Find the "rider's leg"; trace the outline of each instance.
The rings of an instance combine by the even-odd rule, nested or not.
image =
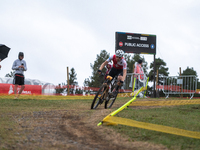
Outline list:
[[[121,86],[121,83],[119,81],[123,80],[122,79],[122,76],[120,74],[118,77],[118,82],[116,89],[118,92],[118,90]]]

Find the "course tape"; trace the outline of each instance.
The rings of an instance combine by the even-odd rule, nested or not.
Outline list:
[[[176,100],[160,101],[135,101],[135,102],[130,104],[130,106],[163,106],[178,105],[185,105],[196,104],[200,104],[200,99],[198,100]]]
[[[113,116],[109,116],[104,119],[105,123],[108,122],[112,125],[114,125],[118,124],[130,126],[140,128],[151,130],[167,133],[172,134],[188,137],[193,138],[200,139],[200,132],[190,131],[182,129],[175,128],[167,126],[160,125],[154,124],[143,122],[141,122],[129,119],[118,117]]]
[[[167,126],[160,125],[143,122],[141,122],[129,119],[118,117],[114,117],[114,115],[115,115],[121,111],[129,106],[150,106],[177,105],[196,104],[200,104],[200,100],[181,100],[163,101],[137,101],[133,103],[132,103],[135,99],[136,101],[136,97],[142,90],[146,89],[142,87],[133,98],[126,103],[122,106],[116,110],[105,117],[102,122],[101,122],[96,126],[100,126],[103,123],[107,125],[116,125],[118,124],[130,126],[140,128],[157,131],[166,133],[178,135],[193,138],[200,139],[200,132],[190,131],[182,129],[175,128]]]
[[[107,117],[116,115],[118,113],[129,106],[135,99],[136,101],[136,96],[142,91],[146,89],[143,87],[141,87],[133,98],[126,103],[122,106],[108,115],[103,119],[104,120],[99,123],[98,122],[97,126],[103,125],[102,124]]]

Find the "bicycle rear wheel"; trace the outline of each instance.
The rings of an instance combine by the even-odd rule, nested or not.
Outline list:
[[[105,101],[105,109],[110,108],[111,108],[115,101],[118,94],[118,90],[116,90],[116,85],[115,88],[111,91],[112,95],[109,99]]]
[[[100,103],[101,104],[102,104],[105,98],[105,94],[104,90],[106,90],[107,86],[108,85],[102,85],[97,93],[94,98],[91,106],[91,109],[96,109]]]

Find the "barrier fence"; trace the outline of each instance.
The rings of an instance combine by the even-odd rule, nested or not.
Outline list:
[[[89,95],[94,95],[99,89],[99,87],[86,87],[75,85],[68,85],[70,86],[64,85],[57,85],[59,86],[51,85],[25,85],[25,88],[22,94],[29,95],[33,94],[38,95],[61,95],[65,96],[70,95],[84,95],[82,96]],[[192,98],[195,93],[200,94],[200,90],[198,89],[197,88],[197,78],[194,76],[171,76],[167,77],[163,77],[163,85],[157,85],[157,89],[162,89],[164,94],[166,95],[166,98],[168,98],[170,94],[190,94]],[[148,82],[146,84],[147,79],[145,75],[143,79],[140,78],[140,74],[127,73],[127,75],[126,80],[125,80],[123,85],[119,91],[120,92],[119,96],[128,97],[133,95],[130,94],[134,91],[137,91],[141,86],[145,87],[145,83],[146,85],[146,90],[147,88]],[[14,94],[14,84],[0,83],[0,94],[8,95],[13,94]],[[136,81],[140,81],[142,84],[138,86]],[[70,91],[70,94],[68,94],[68,87]],[[138,80],[136,80],[138,75],[139,76]],[[19,91],[19,88],[16,90]]]
[[[91,95],[96,94],[96,92],[100,89],[97,87],[84,87],[72,85],[69,85],[70,94],[68,94],[68,86],[58,86],[50,85],[46,86],[38,85],[25,85],[25,89],[22,91],[22,95],[61,95],[65,96],[70,95],[82,95],[80,96]],[[10,95],[14,94],[14,86],[16,86],[12,84],[0,83],[0,95]],[[118,91],[121,93],[125,93],[125,92],[129,93],[133,91],[130,89],[125,89],[123,88]],[[18,86],[17,90],[17,94],[20,89],[20,86]]]
[[[163,79],[163,85],[161,87],[163,91],[163,92],[166,96],[166,98],[168,98],[170,94],[189,94],[191,96],[190,100],[193,97],[196,92],[197,86],[197,80],[196,76],[192,75],[189,75],[185,76],[164,76]]]
[[[42,93],[42,86],[38,85],[26,85],[26,87],[22,92],[22,94],[26,94],[29,95],[34,94],[41,95]],[[0,86],[0,94],[8,94],[6,95],[14,94],[14,85],[12,84],[7,84],[1,83]],[[19,87],[18,86],[17,91],[19,91]]]
[[[136,94],[133,98],[116,110],[112,112],[108,115],[100,122],[96,125],[99,126],[103,124],[108,125],[118,125],[118,124],[130,126],[140,128],[161,132],[183,136],[198,139],[200,139],[200,132],[195,131],[191,131],[177,128],[161,125],[144,122],[142,122],[130,119],[118,117],[114,116],[129,106],[138,106],[137,103],[140,106],[145,106],[144,103],[146,103],[148,107],[149,106],[159,106],[161,103],[162,107],[164,105],[177,105],[177,103],[177,101],[171,101],[165,102],[167,101],[162,102],[159,104],[156,102],[149,101],[145,101],[141,102],[142,101],[134,102],[136,100],[136,96],[143,90],[145,90],[146,89],[142,87]],[[178,105],[184,104],[200,104],[200,102],[199,100],[195,101],[189,100],[191,101],[187,101],[183,100],[185,101],[179,101],[178,103],[179,103]]]

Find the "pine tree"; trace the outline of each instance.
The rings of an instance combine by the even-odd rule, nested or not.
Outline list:
[[[69,84],[72,85],[78,85],[78,82],[76,81],[77,79],[76,75],[77,77],[77,75],[74,68],[71,68],[69,75]]]
[[[195,75],[197,78],[197,72],[192,68],[194,67],[189,68],[188,66],[185,70],[184,69],[182,75]]]
[[[193,75],[197,77],[198,77],[197,74],[197,72],[192,68],[194,67],[189,68],[188,66],[185,70],[184,69],[181,75],[184,76],[188,76]],[[196,82],[195,78],[188,78],[187,81],[183,80],[183,85],[185,85],[186,87],[186,84],[190,84],[188,86],[193,87],[195,87],[195,82]],[[200,86],[200,84],[197,78],[197,88],[199,88]]]
[[[92,77],[91,75],[90,79],[85,79],[85,82],[84,83],[88,84],[89,87],[100,87],[102,83],[102,80],[104,80],[100,77],[99,76],[98,70],[101,64],[109,58],[109,52],[108,54],[106,50],[101,50],[100,54],[98,55],[97,53],[97,57],[95,61],[94,60],[94,64],[90,64],[90,66],[92,70]],[[106,72],[106,69],[104,68],[103,67],[102,72]]]
[[[85,86],[83,87],[89,86],[90,82],[89,78],[86,78],[84,81],[83,85]]]
[[[78,85],[78,82],[75,80],[77,80],[77,76],[76,78],[77,74],[75,73],[75,69],[73,68],[71,68],[69,75],[69,84],[73,86],[74,85]],[[70,88],[70,94],[73,94],[74,89],[72,88]]]
[[[11,72],[6,74],[5,77],[14,77],[15,73],[16,72],[12,71]]]
[[[156,58],[155,61],[155,76],[157,76],[157,69],[158,71],[158,83],[156,84],[161,85],[163,85],[163,76],[167,76],[169,75],[168,68],[167,66],[166,68],[166,63],[161,59],[160,58]],[[153,81],[154,77],[153,79],[154,75],[154,63],[153,61],[150,65],[150,69],[151,69],[149,73],[149,81]],[[161,95],[159,96],[164,96],[164,95],[163,91],[160,90],[159,89],[157,94]],[[154,89],[152,88],[148,88],[152,90]]]
[[[158,78],[159,76],[158,81],[158,85],[162,84],[162,79],[163,81],[162,77],[164,76],[168,76],[169,74],[168,70],[169,70],[167,66],[166,68],[166,63],[161,59],[160,58],[156,58],[155,61],[156,65],[155,68],[156,66],[155,71],[157,77],[157,69],[158,71]],[[151,69],[149,73],[149,77],[150,77],[149,81],[153,81],[154,66],[154,62],[153,61],[150,65],[150,69]]]

